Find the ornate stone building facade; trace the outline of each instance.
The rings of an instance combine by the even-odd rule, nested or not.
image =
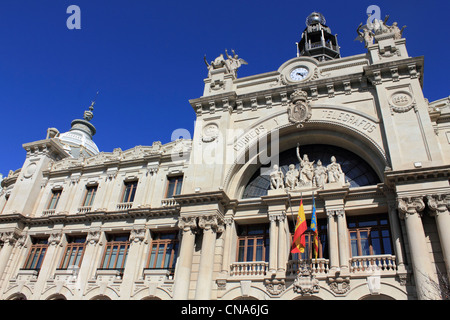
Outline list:
[[[275,71],[242,78],[237,78],[237,71],[245,61],[234,52],[221,55],[207,65],[208,71],[203,96],[189,101],[197,115],[193,139],[139,146],[126,151],[100,152],[94,142],[93,103],[82,119],[74,120],[70,132],[62,133],[53,128],[49,129],[46,139],[24,144],[27,153],[23,166],[3,179],[0,199],[0,299],[7,299],[329,299],[441,299],[440,283],[450,274],[449,200],[450,196],[450,102],[448,97],[431,103],[423,96],[422,87],[424,58],[408,56],[406,41],[396,23],[375,20],[373,25],[358,26],[358,33],[368,52],[341,58],[336,38],[319,13],[308,16],[297,56],[285,62]],[[290,249],[296,216],[302,198],[309,227],[313,205],[316,209],[319,234],[318,258],[313,257],[311,232],[305,234],[306,250],[301,254],[291,254]]]

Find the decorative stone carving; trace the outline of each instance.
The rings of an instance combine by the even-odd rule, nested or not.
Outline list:
[[[293,284],[293,290],[298,293],[304,295],[311,295],[319,292],[320,287],[319,286],[319,282],[308,267],[306,265],[302,265],[299,269],[297,276]]]
[[[328,279],[331,290],[336,294],[344,295],[345,294],[350,290],[350,278],[349,276],[343,277],[339,276],[335,278],[330,278]]]
[[[287,109],[289,121],[297,125],[297,129],[303,127],[303,123],[307,121],[311,118],[312,114],[310,103],[308,101],[306,92],[302,90],[296,90],[291,96],[291,103]]]
[[[87,242],[91,244],[97,244],[99,242],[101,234],[101,231],[99,230],[89,230],[87,237]]]
[[[51,233],[48,239],[48,243],[51,245],[56,245],[60,244],[62,237],[62,231],[59,231]]]
[[[289,170],[286,173],[285,183],[286,187],[287,188],[291,189],[291,190],[297,187],[299,183],[299,178],[300,174],[298,170],[296,168],[294,164],[290,164],[289,166]]]
[[[399,217],[402,219],[408,218],[409,215],[418,214],[421,216],[420,212],[425,208],[425,205],[423,200],[422,197],[404,197],[398,199],[397,202],[398,207],[399,211]]]
[[[427,196],[427,200],[428,208],[432,211],[431,215],[442,214],[449,213],[450,207],[450,195],[446,194],[437,194],[433,195],[429,195]]]
[[[142,242],[145,238],[145,233],[146,231],[144,227],[135,227],[131,230],[130,237],[130,242]]]
[[[284,188],[284,175],[280,168],[276,164],[273,166],[273,170],[270,174],[270,188],[273,190]]]
[[[15,231],[7,231],[5,232],[1,232],[0,235],[0,241],[6,244],[7,243],[8,243],[13,246],[20,237],[20,235]]]
[[[213,229],[217,232],[219,233],[224,231],[224,226],[222,221],[215,215],[203,215],[198,218],[198,224],[199,228],[207,230],[209,229]]]
[[[270,294],[275,295],[279,295],[286,290],[285,281],[285,279],[278,279],[272,278],[270,279],[265,279],[264,281],[266,289]]]
[[[402,113],[407,112],[413,108],[416,104],[413,97],[412,96],[409,92],[405,91],[398,91],[391,95],[391,96],[389,100],[390,110],[391,108],[391,114],[398,113]]]
[[[205,142],[211,142],[217,139],[219,135],[219,132],[218,125],[214,123],[209,123],[204,126],[202,133],[202,141]]]
[[[331,158],[331,162],[327,167],[328,176],[328,180],[330,183],[337,182],[341,181],[343,174],[340,164],[336,162],[336,159],[333,155]]]
[[[180,216],[178,222],[178,226],[181,230],[186,231],[187,231],[190,229],[194,231],[197,227],[197,218],[193,216]]]

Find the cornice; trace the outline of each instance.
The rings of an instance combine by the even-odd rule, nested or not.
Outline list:
[[[230,199],[224,191],[220,190],[221,191],[215,191],[196,193],[186,194],[174,195],[175,200],[182,206],[195,205],[202,204],[219,203],[224,206],[230,205]]]
[[[385,171],[384,176],[384,180],[386,185],[391,187],[397,184],[401,184],[410,182],[414,182],[426,180],[431,180],[439,178],[450,178],[450,165],[446,165],[442,166],[436,166],[425,168],[419,168],[403,170],[389,171]]]

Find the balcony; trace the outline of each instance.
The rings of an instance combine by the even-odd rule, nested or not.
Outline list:
[[[381,275],[395,275],[397,270],[396,261],[396,256],[388,254],[386,255],[358,256],[355,256],[350,259],[350,271],[352,275],[362,275],[367,276],[367,274],[375,274],[379,273]]]
[[[250,262],[236,262],[231,264],[230,273],[230,277],[245,278],[264,278],[268,269],[268,262],[262,261],[254,261]]]
[[[171,198],[166,198],[168,199],[162,199],[161,202],[161,206],[166,208],[169,207],[177,207],[179,205],[177,201],[175,199]]]
[[[48,210],[43,210],[42,215],[43,216],[51,216],[55,214],[55,209],[46,209]]]
[[[81,206],[83,207],[79,207],[78,210],[79,213],[86,213],[91,212],[92,207],[90,206]]]
[[[120,210],[126,210],[131,208],[133,204],[133,202],[124,202],[122,203],[118,203],[117,205],[117,209]]]

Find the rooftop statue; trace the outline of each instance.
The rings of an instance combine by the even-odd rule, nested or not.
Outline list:
[[[368,18],[366,23],[364,26],[361,22],[356,29],[358,36],[355,40],[362,42],[363,40],[365,43],[365,48],[373,44],[374,38],[376,41],[376,36],[392,33],[395,40],[401,39],[403,31],[407,26],[404,26],[400,29],[397,22],[395,22],[390,26],[386,25],[390,15],[386,15],[384,20],[382,21],[376,18],[370,21],[370,14]]]
[[[204,61],[208,69],[208,77],[211,77],[211,70],[223,68],[225,67],[227,73],[233,73],[237,77],[237,69],[241,67],[244,64],[248,64],[246,61],[238,56],[232,48],[232,56],[229,55],[225,48],[225,52],[227,59],[225,59],[223,54],[221,54],[210,63],[208,63],[207,59],[205,54]]]

